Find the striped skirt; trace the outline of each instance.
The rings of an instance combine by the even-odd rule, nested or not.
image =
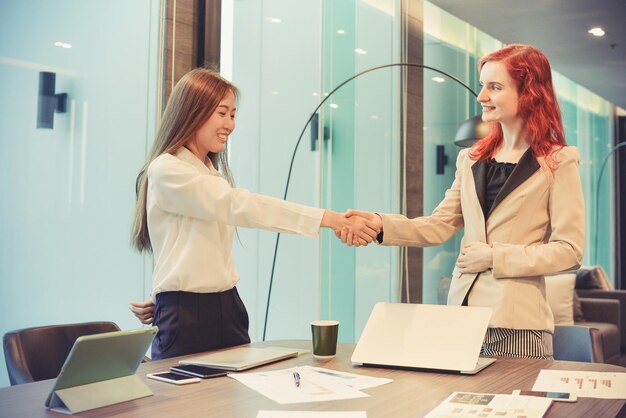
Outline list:
[[[540,359],[553,359],[552,334],[546,331],[536,330],[523,330],[500,328],[488,328],[481,351],[481,355],[488,356],[501,356]]]

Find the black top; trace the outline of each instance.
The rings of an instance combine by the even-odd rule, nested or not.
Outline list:
[[[487,186],[486,187],[486,203],[484,209],[485,220],[499,192],[517,165],[517,163],[499,162],[494,159],[490,159],[487,163],[488,169],[486,179]]]

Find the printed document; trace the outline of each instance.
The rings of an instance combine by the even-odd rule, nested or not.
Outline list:
[[[547,370],[545,369],[540,372],[532,389],[536,391],[567,392],[578,395],[578,397],[586,397],[606,399],[626,399],[626,373],[604,372],[579,371],[559,370]]]
[[[362,411],[259,411],[256,418],[367,418],[366,412]]]
[[[390,379],[381,379],[315,367],[304,366],[286,369],[267,371],[255,373],[232,374],[227,375],[280,404],[288,404],[369,397],[369,395],[359,390],[384,384],[390,382]],[[298,374],[298,382],[294,381],[294,374]]]
[[[499,394],[488,394],[474,393],[454,392],[444,401],[424,417],[427,418],[475,418],[479,417],[483,418],[510,417],[540,418],[544,416],[551,404],[552,400],[545,398],[526,396]]]
[[[360,390],[380,386],[393,381],[392,379],[371,377],[371,376],[362,375],[338,371],[324,368],[309,366],[304,366],[300,369],[304,369],[314,374],[318,375],[319,378],[330,379],[334,384],[341,383],[349,387]]]

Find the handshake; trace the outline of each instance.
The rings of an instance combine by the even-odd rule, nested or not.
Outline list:
[[[369,212],[354,210],[349,210],[344,214],[335,213],[338,215],[337,221],[329,223],[328,226],[335,230],[335,234],[341,241],[349,246],[366,246],[373,241],[382,230],[382,218],[377,214]],[[329,212],[328,210],[324,216],[326,217]],[[323,219],[322,226],[325,226]]]

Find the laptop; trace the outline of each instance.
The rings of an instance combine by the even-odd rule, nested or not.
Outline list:
[[[366,366],[393,367],[467,374],[474,374],[493,363],[496,359],[479,357],[480,351],[492,312],[490,308],[420,304],[386,303],[381,302],[376,304],[367,322],[351,358],[352,362]]]
[[[180,364],[188,364],[204,366],[231,371],[241,371],[293,357],[298,356],[298,350],[284,347],[267,347],[263,348],[243,347],[238,347],[226,350],[189,358],[179,361]]]
[[[45,403],[46,408],[68,413],[74,413],[121,401],[153,395],[149,389],[135,374],[158,330],[156,326],[141,329],[111,332],[84,336],[77,338],[59,374]],[[126,387],[127,393],[117,394],[116,389],[110,390],[110,386]]]

